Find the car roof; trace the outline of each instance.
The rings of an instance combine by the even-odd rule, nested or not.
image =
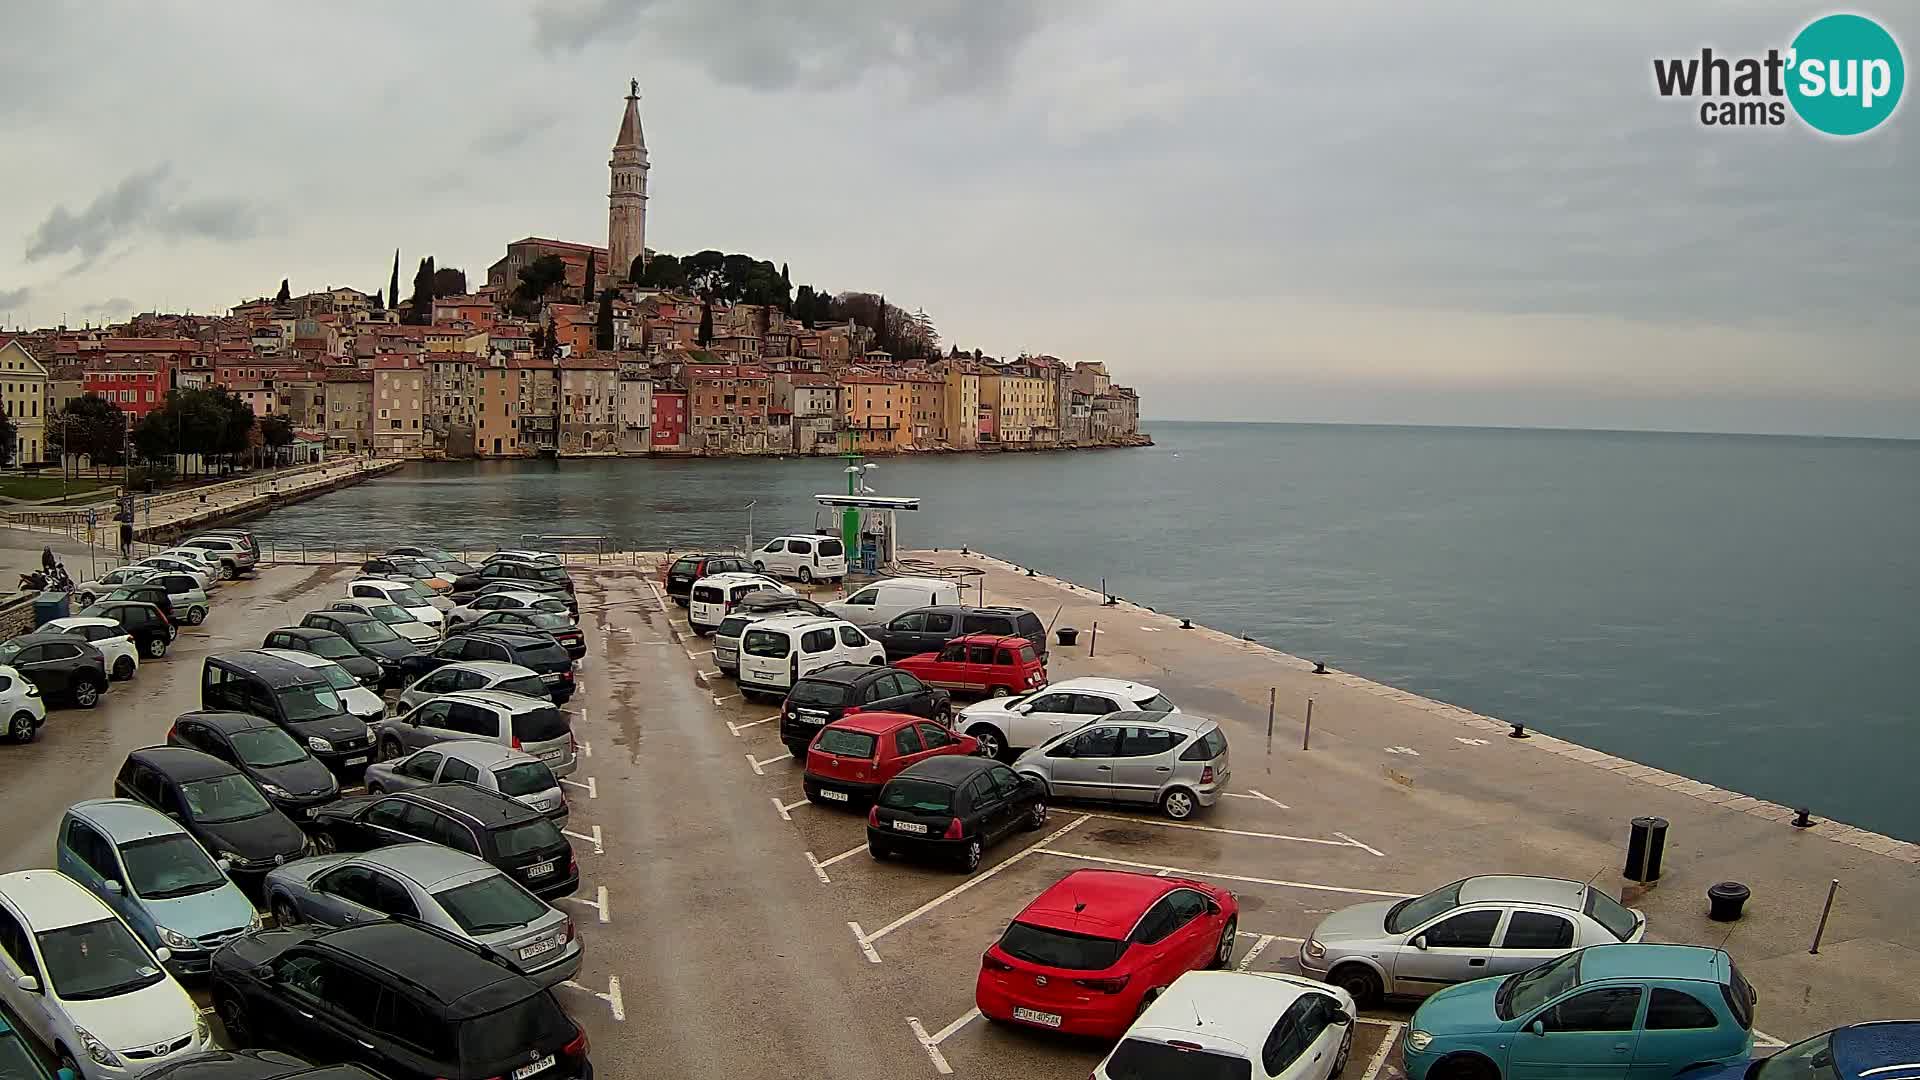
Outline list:
[[[1583,907],[1587,886],[1583,883],[1565,879],[1516,875],[1490,875],[1466,879],[1462,882],[1458,897],[1460,905],[1490,902],[1515,902],[1557,907],[1577,911]]]
[[[32,930],[41,931],[94,922],[113,917],[113,912],[100,899],[60,872],[46,869],[33,869],[0,875],[0,891],[25,918]]]
[[[388,869],[429,889],[452,878],[467,876],[477,870],[489,868],[489,864],[477,857],[440,844],[420,842],[399,844],[381,847],[352,856],[350,861]]]
[[[779,583],[767,575],[751,571],[726,571],[721,573],[703,576],[695,582],[696,586],[703,583],[729,586],[739,584],[771,582],[778,587]]]
[[[457,636],[501,639],[504,644],[513,645],[528,645],[547,644],[551,642],[551,636],[543,630],[528,628],[501,623],[467,629],[458,632]]]
[[[1332,996],[1331,987],[1307,979],[1278,974],[1230,971],[1191,971],[1180,976],[1147,1007],[1128,1030],[1127,1037],[1162,1042],[1178,1040],[1194,1042],[1208,1050],[1228,1050],[1250,1058],[1258,1047],[1263,1046],[1276,1021],[1296,1000],[1310,992]]]
[[[325,628],[293,625],[271,629],[268,634],[285,633],[298,638],[305,639],[324,637],[341,637],[335,632]],[[268,651],[263,648],[261,651]]]
[[[311,681],[311,672],[313,665],[290,659],[285,655],[286,650],[249,649],[215,654],[208,658],[248,673],[264,676],[276,675]]]
[[[1114,870],[1082,869],[1072,871],[1040,894],[1014,918],[1018,921],[1061,931],[1118,940],[1129,934],[1151,905],[1175,887],[1193,887],[1193,883],[1181,879]]]
[[[806,612],[790,612],[755,621],[755,628],[795,631],[823,626],[838,626],[846,621],[831,615],[817,615]]]
[[[951,639],[946,643],[950,645],[960,643],[993,646],[1006,645],[1014,647],[1032,644],[1026,637],[981,633],[975,633]]]
[[[933,781],[957,786],[989,768],[993,763],[983,758],[970,755],[944,755],[922,759],[900,773],[896,776]]]
[[[1870,1070],[1878,1080],[1912,1080],[1920,1075],[1920,1020],[1886,1020],[1858,1024],[1834,1030],[1829,1044],[1835,1066],[1844,1080],[1858,1080]]]
[[[255,651],[284,660],[310,670],[316,670],[337,665],[334,660],[303,651],[278,648],[262,648]]]
[[[511,596],[535,601],[553,599],[557,597],[552,593],[515,587],[511,588],[496,589],[492,592],[477,594],[475,600],[480,595],[496,595]]]
[[[905,713],[884,711],[854,713],[828,725],[834,728],[878,735],[887,733],[905,725],[924,720],[924,718]]]
[[[1012,616],[1031,615],[1035,614],[1031,609],[1023,607],[1010,605],[987,605],[963,609],[972,612],[982,612]]]
[[[466,1019],[542,993],[539,987],[516,972],[434,932],[403,922],[381,919],[314,934],[313,941],[324,948],[338,950],[405,979],[438,1000],[453,1018]]]
[[[1157,727],[1178,732],[1199,733],[1218,726],[1212,719],[1189,713],[1159,712],[1149,712],[1137,710],[1123,710],[1098,718],[1091,718],[1091,723],[1100,724],[1150,722]]]
[[[881,586],[892,585],[949,585],[956,584],[948,579],[928,576],[896,576],[877,580],[868,584]]]
[[[1581,983],[1617,978],[1638,979],[1677,979],[1724,983],[1728,981],[1728,959],[1723,951],[1705,947],[1673,944],[1623,943],[1592,946],[1580,951],[1579,974]]]
[[[349,609],[335,609],[329,608],[308,613],[311,615],[320,615],[338,619],[343,622],[379,621],[364,611]]]
[[[137,749],[129,753],[128,758],[142,762],[178,781],[186,781],[237,774],[238,770],[233,765],[200,751],[188,748],[157,745]]]
[[[444,665],[435,671],[456,670],[472,671],[500,681],[527,676],[537,676],[536,672],[521,665],[503,661],[461,661]]]
[[[267,728],[274,728],[278,726],[267,719],[248,713],[216,710],[189,711],[179,715],[176,720],[190,720],[203,723],[225,733],[230,733]]]
[[[460,739],[431,744],[423,749],[439,752],[477,767],[489,769],[498,764],[540,760],[532,755],[495,742],[478,739]]]
[[[99,617],[75,615],[51,620],[42,627],[56,627],[55,632],[68,628],[84,626],[105,626],[119,628],[120,624],[115,620]]]
[[[865,664],[857,664],[841,661],[817,669],[801,677],[797,682],[824,682],[850,686],[892,672],[896,669]],[[755,625],[765,622],[770,620],[756,620]]]
[[[367,585],[379,588],[390,587],[396,590],[406,588],[412,588],[410,583],[394,581],[390,579],[366,577],[357,577],[346,583],[346,587],[350,588],[356,585]]]
[[[118,844],[154,837],[182,834],[186,831],[181,825],[152,808],[133,800],[120,798],[83,800],[71,806],[68,812],[84,819],[97,827]]]
[[[1055,691],[1064,690],[1068,691],[1081,690],[1106,693],[1132,700],[1153,697],[1161,692],[1149,685],[1133,681],[1101,677],[1078,677],[1065,680],[1051,682],[1044,690]]]
[[[92,644],[76,634],[54,631],[37,630],[8,639],[12,644],[24,645],[53,642],[75,643],[85,645]]]
[[[533,820],[546,820],[544,815],[513,799],[466,783],[445,783],[425,786],[400,793],[400,797],[414,797],[457,811],[490,827],[518,824]]]
[[[463,700],[481,703],[504,709],[510,712],[522,712],[532,709],[553,707],[551,700],[504,691],[487,689],[448,692],[438,696],[437,700]]]

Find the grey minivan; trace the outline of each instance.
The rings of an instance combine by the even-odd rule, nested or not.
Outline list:
[[[559,782],[545,763],[525,752],[477,738],[436,743],[406,756],[370,766],[365,780],[369,794],[409,790],[438,783],[464,782],[508,796],[547,816],[558,827],[564,827],[570,810]]]
[[[555,777],[570,775],[578,765],[568,716],[550,701],[497,690],[456,692],[432,698],[400,716],[382,720],[375,730],[380,759],[386,761],[437,743],[463,739],[479,739],[521,750],[546,764]]]
[[[1226,737],[1217,722],[1191,714],[1125,711],[1110,714],[1079,728],[1057,736],[1019,756],[1014,763],[1015,771],[1043,782],[1053,798],[1157,806],[1169,817],[1178,820],[1188,818],[1200,807],[1212,806],[1224,791],[1230,775]]]

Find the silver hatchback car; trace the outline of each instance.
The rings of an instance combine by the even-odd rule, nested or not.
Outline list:
[[[342,926],[392,917],[412,918],[481,944],[544,987],[572,978],[579,970],[583,954],[571,918],[533,895],[500,870],[474,856],[438,844],[410,843],[384,847],[358,855],[336,854],[299,859],[270,871],[264,883],[264,900],[280,926],[309,922],[327,926]]]
[[[494,690],[550,700],[550,691],[538,673],[526,667],[501,661],[462,661],[441,666],[418,679],[399,693],[394,712],[403,713],[434,697],[458,691]]]
[[[496,690],[457,692],[434,697],[403,714],[382,720],[374,726],[379,760],[387,761],[433,744],[462,739],[478,739],[521,750],[545,763],[556,777],[570,775],[577,767],[575,745],[567,715],[547,699]]]
[[[524,752],[493,742],[470,739],[438,743],[401,758],[369,765],[365,780],[369,794],[403,791],[438,783],[464,782],[503,794],[547,816],[556,827],[564,827],[569,815],[569,806],[557,778],[544,762]]]
[[[1053,798],[1158,806],[1170,819],[1187,819],[1201,807],[1212,806],[1224,791],[1230,775],[1226,735],[1215,721],[1189,714],[1121,710],[1050,739],[1019,756],[1014,763],[1015,772],[1040,780]]]
[[[1591,945],[1641,941],[1647,925],[1641,912],[1626,908],[1599,889],[1578,881],[1532,876],[1481,876],[1454,882],[1415,899],[1355,905],[1326,917],[1300,949],[1300,964],[1307,974],[1343,988],[1364,1006],[1386,997],[1423,997],[1453,984],[1528,970],[1575,949]]]

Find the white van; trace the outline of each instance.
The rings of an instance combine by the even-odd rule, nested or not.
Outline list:
[[[750,698],[762,693],[783,697],[798,678],[833,663],[885,664],[884,648],[853,625],[837,618],[795,613],[755,621],[746,628],[741,639],[737,679],[744,695]]]
[[[770,577],[761,574],[740,572],[725,572],[697,579],[689,595],[688,621],[694,632],[704,636],[714,631],[731,611],[738,600],[754,592],[768,590],[791,593],[791,589]]]
[[[875,626],[887,624],[896,616],[916,608],[934,606],[959,606],[962,602],[958,584],[950,580],[926,577],[897,577],[880,580],[857,591],[843,599],[823,605],[833,613],[860,626]]]
[[[794,578],[804,583],[820,580],[840,581],[847,572],[847,561],[843,543],[839,538],[825,536],[793,535],[777,537],[753,552],[749,557],[755,570],[772,575]]]

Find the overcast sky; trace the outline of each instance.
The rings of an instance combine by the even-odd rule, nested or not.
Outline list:
[[[964,347],[1104,360],[1156,418],[1452,423],[1920,435],[1920,117],[1911,101],[1871,137],[1838,142],[1801,128],[1703,129],[1692,106],[1653,95],[1651,58],[1781,48],[1821,7],[1775,3],[1476,4],[1049,0],[547,0],[533,3],[264,5],[238,10],[143,2],[11,4],[0,44],[0,130],[6,133],[5,199],[0,199],[0,319],[31,325],[121,318],[140,309],[215,311],[278,287],[381,286],[398,245],[406,280],[426,253],[480,281],[507,241],[530,234],[604,244],[608,154],[629,76],[640,78],[651,163],[648,244],[675,253],[714,247],[790,263],[795,282],[884,292]],[[1864,8],[1905,39],[1909,67],[1920,61],[1920,0]]]

